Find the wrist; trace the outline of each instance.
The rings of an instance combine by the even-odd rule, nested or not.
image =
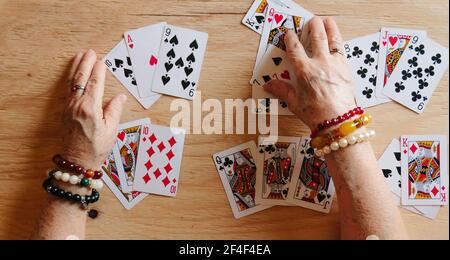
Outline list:
[[[68,152],[64,152],[60,155],[66,160],[69,161],[78,165],[86,169],[89,169],[96,170],[100,169],[103,162],[102,159],[93,157],[75,155],[75,153]]]

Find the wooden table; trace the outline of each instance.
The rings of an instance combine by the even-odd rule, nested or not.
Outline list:
[[[210,38],[200,84],[203,99],[247,98],[251,96],[249,81],[260,36],[239,23],[253,0],[152,0],[126,1],[0,0],[0,125],[2,129],[0,133],[0,239],[28,239],[32,231],[45,195],[41,186],[45,170],[51,167],[50,159],[60,146],[59,133],[65,129],[60,123],[64,102],[64,78],[70,57],[78,51],[93,48],[102,56],[111,50],[127,30],[162,21],[207,32]],[[89,239],[339,239],[338,204],[334,206],[330,215],[324,215],[302,208],[276,207],[239,220],[234,219],[219,178],[211,158],[212,154],[250,140],[256,140],[258,136],[236,135],[189,135],[186,140],[179,193],[175,199],[151,196],[131,211],[126,211],[107,188],[103,193],[103,200],[99,207],[101,214],[100,219],[88,222],[87,235]],[[383,26],[409,27],[428,30],[429,36],[448,47],[449,4],[447,0],[426,1],[422,0],[407,1],[359,0],[336,1],[324,0],[302,0],[301,5],[320,16],[336,16],[346,40],[375,32]],[[448,134],[449,112],[448,73],[434,95],[425,113],[420,116],[394,103],[370,109],[376,119],[374,126],[379,134],[373,145],[380,156],[391,140],[403,134]],[[448,208],[442,209],[437,220],[431,221],[403,210],[402,214],[412,238],[419,239],[449,239],[449,213]],[[149,110],[144,110],[130,95],[122,122],[149,116],[155,123],[168,125],[174,112],[168,112],[172,97],[163,97]],[[280,134],[285,135],[307,135],[307,130],[300,120],[283,116],[280,120]],[[106,97],[128,92],[108,73]]]

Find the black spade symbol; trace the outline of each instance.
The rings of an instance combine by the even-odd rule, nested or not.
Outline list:
[[[174,65],[169,62],[166,62],[165,65],[166,71],[168,72],[172,69]]]
[[[197,41],[195,40],[188,46],[193,50],[199,49],[197,48],[199,47]]]
[[[326,195],[319,193],[317,196],[317,198],[320,204],[326,197]]]
[[[273,61],[276,66],[278,66],[282,63],[283,59],[280,57],[277,57],[273,58]]]
[[[178,43],[178,39],[176,35],[173,37],[172,38],[170,41],[170,44],[172,44],[172,46],[178,45],[179,41]]]
[[[179,68],[183,67],[184,66],[184,62],[183,62],[182,58],[180,58],[176,61],[175,65]]]
[[[266,84],[268,82],[271,81],[272,78],[270,76],[266,75],[262,77],[264,78],[263,79]]]
[[[186,74],[186,76],[189,76],[193,71],[193,69],[189,67],[185,67],[184,70]]]
[[[394,154],[397,161],[401,161],[401,153],[399,152],[398,152],[394,153]]]
[[[167,53],[167,57],[170,58],[175,58],[176,55],[174,49],[172,49]]]
[[[124,69],[124,74],[126,78],[127,76],[127,78],[131,76],[133,73],[133,71],[128,69]]]
[[[162,81],[165,86],[168,82],[169,82],[171,78],[167,75],[166,75],[162,77]]]
[[[392,177],[392,171],[388,169],[383,169],[382,171],[385,178],[389,178]]]
[[[187,79],[185,81],[184,79],[181,83],[184,90],[190,86],[191,85],[191,81],[190,83]]]
[[[260,24],[264,21],[264,16],[255,16],[255,18],[259,25]]]
[[[117,59],[115,59],[115,64],[116,68],[120,68],[123,67],[123,62],[124,64],[123,60]]]
[[[194,63],[196,61],[195,57],[193,53],[191,53],[187,58],[186,60],[190,63]]]

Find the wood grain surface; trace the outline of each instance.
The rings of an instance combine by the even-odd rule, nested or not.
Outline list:
[[[249,83],[259,40],[258,35],[240,23],[253,0],[151,0],[124,1],[98,0],[94,1],[38,0],[0,0],[0,239],[28,239],[33,228],[45,195],[41,187],[45,171],[52,166],[50,159],[60,148],[60,133],[65,130],[60,120],[64,106],[64,83],[69,61],[76,52],[92,48],[102,57],[112,49],[125,31],[161,21],[210,33],[200,84],[203,99],[250,98],[251,92]],[[211,158],[212,154],[250,140],[257,140],[255,135],[225,135],[189,135],[186,140],[178,197],[171,199],[152,195],[131,211],[126,211],[109,190],[105,188],[99,208],[101,215],[97,220],[88,222],[87,235],[88,239],[338,239],[340,234],[337,202],[328,216],[298,207],[276,207],[239,220],[234,219],[219,178]],[[320,16],[335,16],[346,39],[350,39],[376,32],[383,26],[394,26],[427,30],[430,37],[448,47],[449,2],[445,0],[388,0],[297,0],[302,6]],[[449,134],[449,82],[446,74],[424,114],[420,116],[395,103],[384,105],[370,109],[375,119],[374,127],[379,134],[374,143],[377,155],[381,155],[392,139],[404,134]],[[150,110],[144,110],[108,71],[105,99],[122,92],[130,96],[123,115],[123,122],[150,116],[155,123],[168,125],[174,112],[169,112],[172,97],[162,97]],[[437,220],[432,221],[402,210],[402,214],[412,239],[449,239],[449,212],[447,207],[442,209]],[[282,135],[299,136],[309,134],[301,120],[290,117],[281,117],[279,130]]]

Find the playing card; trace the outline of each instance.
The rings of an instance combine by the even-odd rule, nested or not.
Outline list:
[[[401,136],[402,167],[402,205],[427,206],[448,205],[448,186],[447,143],[446,136]]]
[[[139,95],[141,98],[145,98],[159,94],[152,91],[151,89],[154,75],[158,61],[159,50],[161,43],[161,39],[166,22],[152,25],[127,32],[124,35],[129,54],[133,64],[133,69],[138,88]]]
[[[301,141],[301,145],[299,151],[290,188],[289,189],[288,200],[291,204],[307,208],[316,211],[324,213],[329,213],[331,209],[335,192],[335,187],[324,159],[314,156],[314,150],[309,146],[310,138],[304,137]]]
[[[185,138],[185,129],[173,128],[155,125],[144,125],[141,130],[140,141],[140,150],[137,163],[136,176],[134,184],[134,190],[154,194],[166,196],[175,197],[178,190],[179,178]]]
[[[159,93],[192,100],[195,95],[206,50],[208,34],[188,29],[177,27],[170,25],[166,25],[164,31],[159,56],[160,61],[158,63],[152,86],[153,91]]]
[[[379,98],[387,98],[383,93],[383,89],[392,73],[393,73],[403,54],[407,49],[407,48],[410,43],[415,44],[419,38],[416,36],[426,37],[426,32],[424,31],[413,30],[394,28],[382,28],[381,31],[379,44],[380,46],[378,68],[377,75],[376,96]]]
[[[142,119],[119,125],[117,135],[116,144],[113,149],[113,151],[115,158],[120,159],[120,165],[118,162],[117,168],[121,185],[121,190],[126,193],[129,193],[133,191],[133,188],[136,171],[136,167],[140,142],[140,138],[141,130],[142,126],[151,123],[149,119]]]
[[[255,143],[252,141],[219,153],[213,155],[213,159],[225,190],[226,194],[234,215],[236,219],[247,216],[266,209],[270,207],[256,204],[255,199],[256,165],[255,157],[257,154],[257,149]]]
[[[277,137],[275,142],[272,138],[260,137],[259,140],[256,183],[256,196],[255,198],[256,204],[267,205],[289,205],[287,198],[295,164],[297,159],[297,154],[300,144],[301,138],[293,137]]]
[[[128,53],[126,43],[123,38],[111,51],[111,52],[106,55],[103,60],[107,67],[111,72],[119,81],[138,101],[143,107],[147,109],[153,105],[160,97],[160,95],[155,95],[145,98],[141,98],[138,91],[138,87],[137,82],[134,76],[131,58]]]
[[[259,66],[255,71],[253,78],[251,81],[252,86],[252,96],[255,101],[256,107],[252,108],[252,111],[256,113],[264,113],[273,114],[273,112],[270,108],[270,103],[269,99],[276,99],[274,96],[264,91],[263,85],[273,79],[283,80],[297,87],[298,84],[294,69],[292,64],[287,56],[286,52],[276,46],[270,45],[267,50]],[[289,111],[287,102],[279,100],[278,109],[278,115],[294,115]]]
[[[121,190],[121,186],[116,162],[120,162],[120,159],[116,159],[111,151],[106,160],[102,166],[103,175],[102,179],[109,188],[125,208],[129,210],[135,206],[148,195],[143,193],[137,192],[125,193]]]
[[[379,43],[380,33],[374,34],[352,40],[344,43],[345,50],[352,74],[354,83],[354,94],[359,107],[366,108],[388,102],[388,99],[381,99],[376,97],[375,91],[377,80],[377,70],[379,47]]]
[[[400,141],[394,138],[388,147],[380,158],[378,162],[379,166],[384,177],[390,189],[396,196],[401,197],[401,162]]]
[[[448,50],[432,40],[422,36],[417,36],[418,38],[415,44],[411,42],[408,47],[408,50],[404,52],[400,61],[397,66],[398,67],[390,77],[388,82],[383,91],[384,94],[419,114],[423,113],[433,93],[439,84],[440,81],[447,69],[449,64]]]

